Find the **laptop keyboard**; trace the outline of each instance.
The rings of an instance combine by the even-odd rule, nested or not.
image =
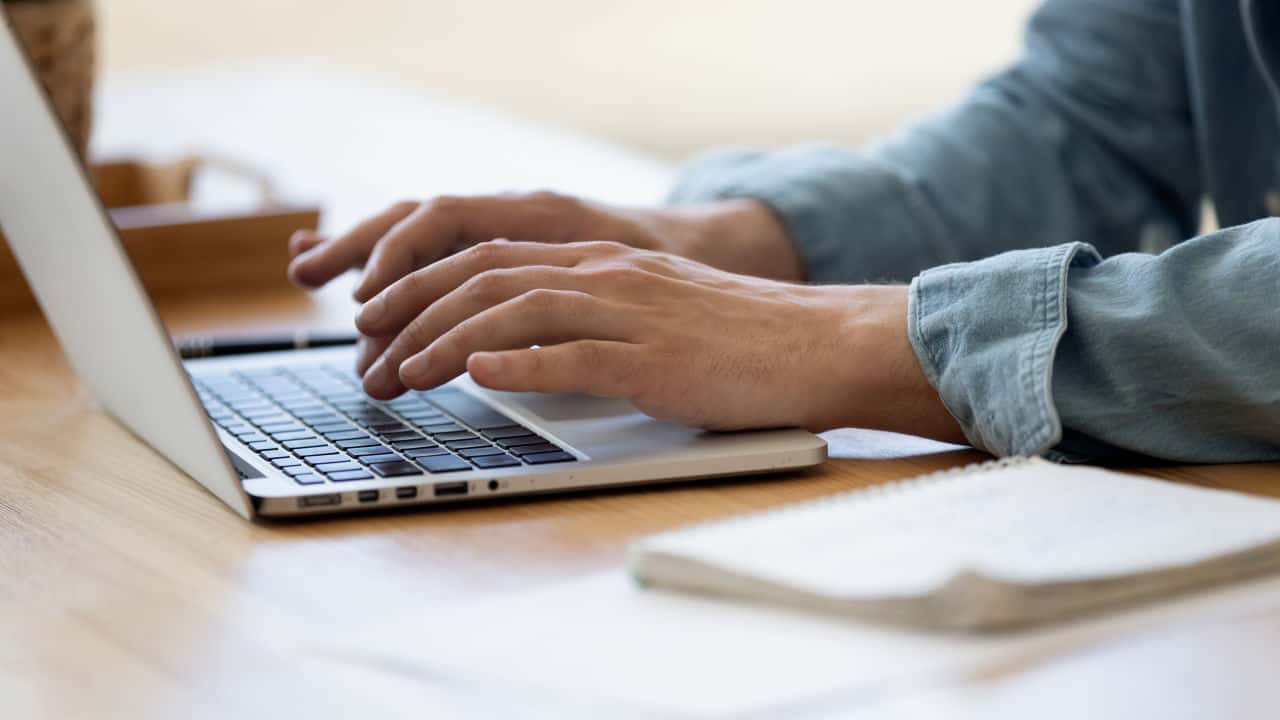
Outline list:
[[[372,479],[573,462],[577,459],[557,445],[461,391],[450,387],[410,393],[386,403],[370,399],[363,391],[355,374],[334,365],[258,368],[222,374],[201,374],[191,377],[203,405],[214,422],[302,486]]]

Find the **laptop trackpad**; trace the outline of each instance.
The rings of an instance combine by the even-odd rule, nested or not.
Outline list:
[[[548,421],[557,422],[568,422],[588,420],[600,420],[631,415],[639,412],[628,401],[617,399],[603,398],[582,394],[539,394],[527,393],[518,395],[519,404],[534,414]]]

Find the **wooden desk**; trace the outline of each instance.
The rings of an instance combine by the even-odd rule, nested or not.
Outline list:
[[[0,317],[0,718],[447,717],[566,717],[554,699],[536,707],[495,687],[479,690],[449,677],[407,678],[395,668],[342,672],[292,656],[289,644],[374,620],[525,589],[617,565],[627,542],[649,532],[911,476],[981,459],[971,450],[911,456],[911,447],[836,441],[833,460],[816,471],[784,477],[719,482],[310,522],[246,524],[99,410],[77,384],[41,317]],[[212,73],[117,88],[103,98],[97,146],[108,153],[180,154],[194,147],[258,161],[278,178],[285,196],[323,202],[330,228],[340,228],[397,197],[543,186],[627,203],[657,198],[668,179],[666,168],[609,149],[360,86],[334,87],[296,71]],[[1278,698],[1267,673],[1279,660],[1280,606],[1273,612],[1210,628],[1178,626],[960,683],[919,689],[858,710],[859,714],[1023,718],[1080,708],[1079,696],[1118,700],[1114,707],[1088,707],[1094,718],[1112,708],[1142,717],[1234,716],[1269,713]],[[337,291],[314,301],[295,293],[188,300],[161,310],[174,331],[252,325],[349,323],[350,306]],[[1235,466],[1161,470],[1167,478],[1280,495],[1276,467]]]
[[[9,717],[219,717],[235,714],[328,717],[395,716],[429,708],[449,716],[525,716],[536,710],[556,717],[555,707],[534,708],[497,690],[480,693],[438,677],[409,682],[394,672],[366,677],[301,663],[282,650],[290,641],[339,630],[363,621],[539,585],[616,565],[627,542],[652,531],[884,482],[982,459],[973,451],[868,459],[834,459],[818,470],[782,477],[727,481],[308,522],[245,523],[96,408],[73,376],[41,317],[25,316],[0,321],[0,697]],[[1258,637],[1280,638],[1280,606],[1267,616],[1213,629],[1173,627],[1097,651],[1044,662],[966,684],[926,689],[891,702],[886,711],[925,707],[937,714],[1021,717],[1078,693],[1080,676],[1112,680],[1110,691],[1139,688],[1152,711],[1230,696],[1236,708],[1267,709],[1276,692],[1260,673],[1244,675],[1230,668],[1233,653],[1252,666],[1280,662],[1280,643],[1259,644]],[[315,303],[298,293],[209,301],[189,300],[161,311],[174,330],[227,326],[253,317],[255,324],[332,320],[346,305],[332,294]],[[1155,474],[1179,480],[1280,495],[1271,465],[1165,469]],[[1198,674],[1198,684],[1144,684],[1136,679],[1169,667]]]

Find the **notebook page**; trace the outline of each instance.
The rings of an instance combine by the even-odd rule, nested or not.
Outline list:
[[[1181,485],[1094,468],[1058,465],[1039,460],[1026,460],[971,472],[909,482],[646,539],[634,551],[663,553],[693,559],[739,573],[821,594],[856,597],[927,595],[964,570],[1025,584],[1112,577],[1197,562],[1280,539],[1280,501]]]

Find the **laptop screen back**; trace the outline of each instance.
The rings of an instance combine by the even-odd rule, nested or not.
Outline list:
[[[79,161],[20,50],[13,31],[0,10],[0,93],[5,107],[0,112],[0,225],[37,299],[74,368],[109,412],[241,515],[250,515],[250,504],[141,285]]]

